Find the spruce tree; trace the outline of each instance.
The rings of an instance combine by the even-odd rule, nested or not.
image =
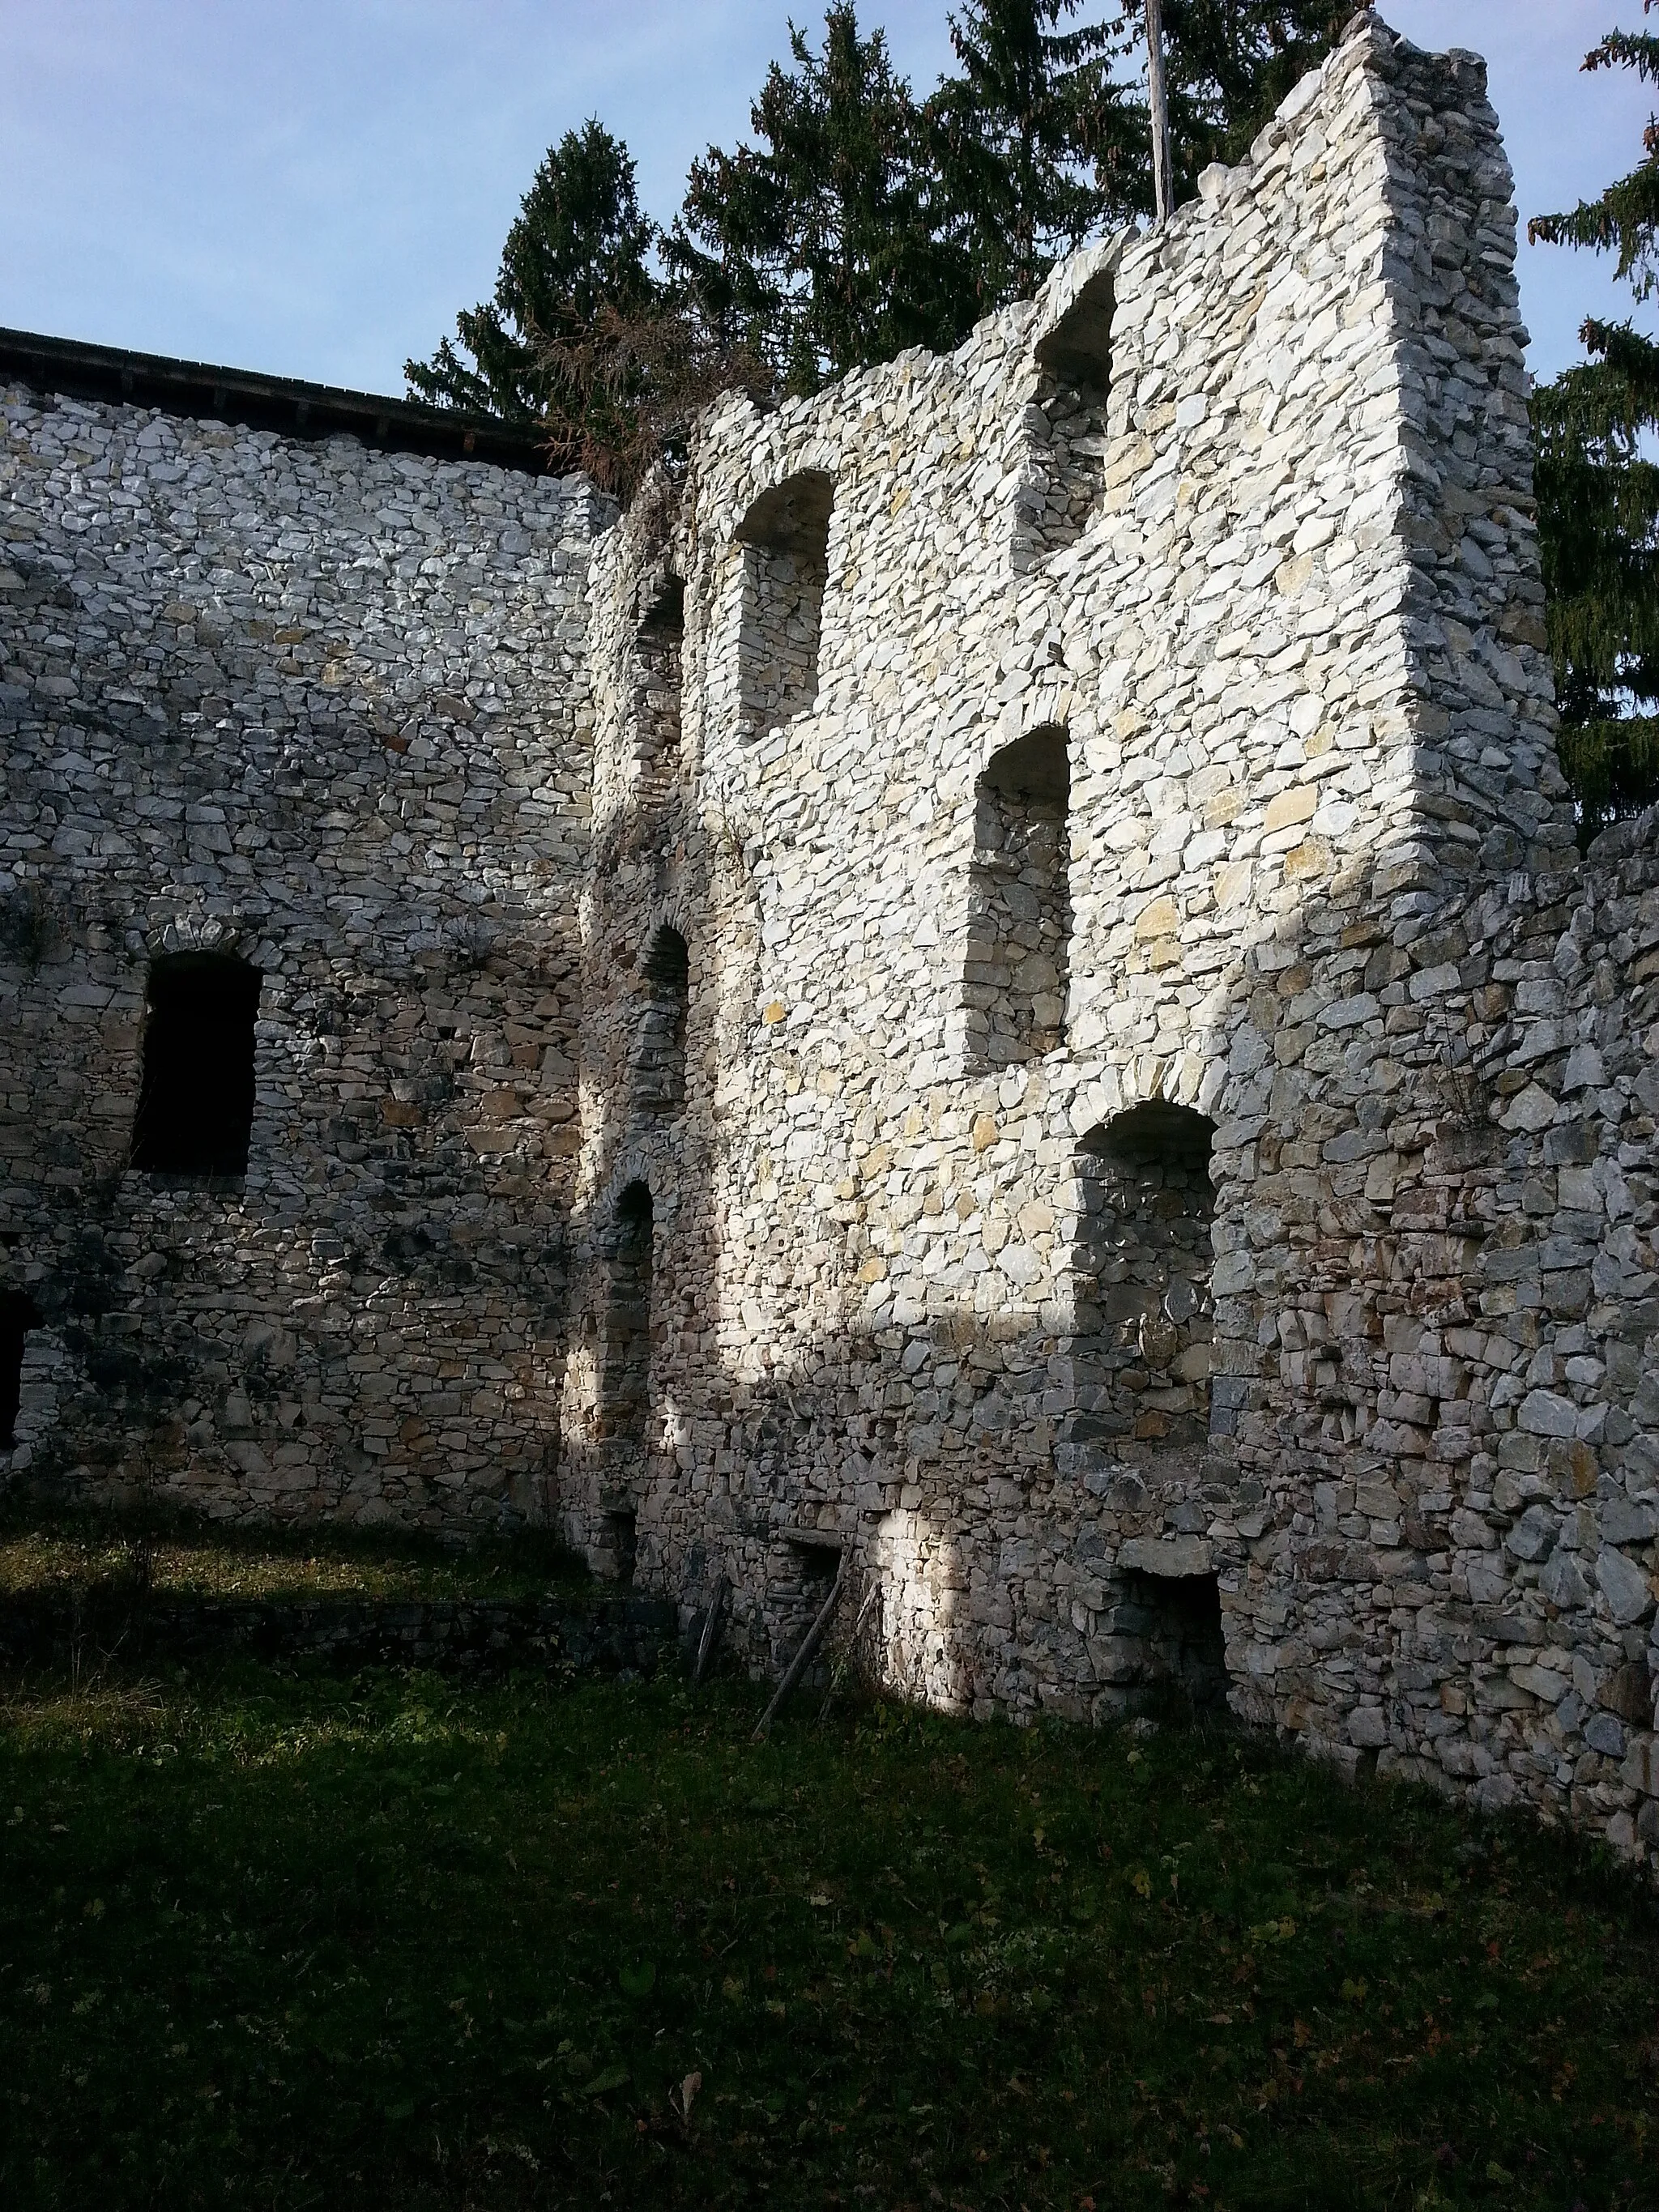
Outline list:
[[[1176,198],[1191,197],[1201,169],[1215,161],[1235,164],[1299,79],[1323,61],[1355,11],[1355,0],[1163,0]],[[1119,21],[1144,26],[1144,9],[1133,0]]]
[[[1532,409],[1537,449],[1536,484],[1549,638],[1561,717],[1560,758],[1579,805],[1585,838],[1607,820],[1638,811],[1659,798],[1659,470],[1644,450],[1659,431],[1659,344],[1632,325],[1589,319],[1580,331],[1589,358],[1537,390]],[[1617,254],[1616,275],[1643,304],[1659,289],[1659,120],[1649,120],[1642,162],[1595,200],[1528,224],[1532,240]],[[1614,31],[1585,58],[1586,70],[1626,66],[1648,82],[1659,82],[1659,38]]]
[[[1075,21],[1087,0],[965,0],[949,22],[958,66],[921,105],[892,65],[882,33],[861,33],[854,0],[831,0],[819,46],[791,25],[791,66],[774,64],[750,112],[755,143],[708,152],[693,166],[681,215],[665,237],[640,210],[628,149],[593,120],[548,152],[508,235],[493,301],[457,317],[458,342],[404,368],[413,396],[541,427],[556,465],[585,468],[607,488],[627,493],[657,458],[683,451],[696,410],[723,389],[810,393],[834,377],[916,345],[950,349],[982,314],[1034,291],[1060,254],[1151,208],[1150,152],[1146,112],[1121,76],[1144,54],[1144,0],[1117,0],[1100,17]],[[1205,161],[1240,153],[1293,81],[1327,50],[1351,0],[1164,0],[1178,179],[1190,186]]]
[[[407,361],[404,370],[411,397],[529,425],[543,420],[552,393],[546,349],[592,331],[602,307],[633,318],[650,309],[657,289],[647,262],[658,233],[638,205],[635,165],[625,145],[591,118],[580,132],[568,132],[544,157],[507,235],[493,300],[456,317],[461,351],[444,338],[430,362]]]
[[[1112,73],[1130,38],[1124,27],[1101,21],[1069,26],[1081,0],[968,0],[962,12],[948,19],[960,75],[943,80],[927,107],[939,179],[933,204],[936,221],[959,261],[972,271],[977,313],[1032,294],[1059,258],[1092,234],[1151,208],[1150,152],[1146,118]]]
[[[927,212],[918,112],[908,82],[893,70],[882,32],[861,35],[853,0],[837,0],[827,11],[821,48],[791,26],[792,70],[774,63],[750,114],[756,143],[728,153],[714,146],[692,167],[683,213],[665,249],[675,280],[727,345],[744,347],[767,363],[781,389],[806,393],[857,365],[890,358],[910,345],[953,343],[963,277],[948,266]]]

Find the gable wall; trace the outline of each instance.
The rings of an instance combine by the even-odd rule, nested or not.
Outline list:
[[[726,1575],[739,1637],[769,1664],[793,1648],[815,1602],[810,1538],[833,1539],[880,1593],[872,1658],[894,1686],[963,1710],[1104,1711],[1143,1693],[1163,1664],[1146,1605],[1162,1576],[1217,1577],[1234,1706],[1349,1763],[1371,1757],[1499,1802],[1522,1794],[1635,1835],[1652,1568],[1644,1513],[1581,1527],[1588,1578],[1577,1616],[1542,1596],[1509,1537],[1522,1500],[1492,1475],[1537,1337],[1484,1273],[1559,1194],[1513,1144],[1510,945],[1523,923],[1598,934],[1557,763],[1533,528],[1509,173],[1477,61],[1422,56],[1368,21],[1164,236],[1077,257],[1035,304],[995,319],[948,361],[913,355],[766,416],[732,403],[706,426],[680,514],[613,544],[595,587],[595,636],[621,647],[647,570],[676,562],[689,581],[680,775],[613,799],[616,866],[591,888],[578,1310],[601,1312],[616,1198],[643,1179],[656,1206],[652,1395],[646,1450],[568,1455],[561,1509],[598,1559],[617,1510],[637,1515],[640,1571],[695,1605]],[[1144,1374],[1139,1417],[1102,1401],[1082,1206],[1089,1133],[1153,1097],[1194,1108],[1216,1124],[1209,1442],[1194,1451],[1173,1391]],[[1030,1064],[982,1073],[965,1009],[977,777],[1000,746],[1049,724],[1068,735],[1071,941],[1066,1042]],[[770,730],[744,714],[744,518],[763,494],[803,471],[834,480],[816,698]],[[1069,544],[1036,348],[1103,270],[1115,272],[1110,389],[1088,522]],[[690,1097],[671,1123],[632,1114],[623,1068],[644,1001],[629,966],[666,913],[692,944]],[[1571,1331],[1537,1373],[1573,1371],[1587,1424],[1632,1359],[1579,1352]],[[1631,1229],[1605,1220],[1639,1303],[1654,1206],[1647,1181]],[[1627,1559],[1648,1598],[1624,1620],[1593,1579],[1604,1549]],[[1589,1153],[1640,1152],[1630,1092]],[[603,1389],[573,1367],[566,1419],[578,1438]],[[1647,1437],[1613,1486],[1651,1497]],[[1651,1313],[1627,1307],[1606,1325],[1634,1343]],[[1639,1040],[1626,1040],[1626,1084],[1650,1084]]]

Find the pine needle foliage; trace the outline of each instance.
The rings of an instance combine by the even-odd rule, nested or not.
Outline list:
[[[1176,199],[1191,197],[1200,171],[1214,161],[1237,164],[1295,83],[1325,59],[1354,13],[1354,0],[1163,0]],[[1135,0],[1121,20],[1144,30],[1144,8]]]
[[[958,336],[969,283],[965,263],[940,236],[933,215],[922,118],[908,82],[894,70],[882,32],[862,35],[853,0],[839,0],[827,10],[820,46],[791,25],[791,68],[774,63],[750,115],[755,141],[728,153],[713,145],[692,167],[682,214],[665,248],[669,268],[726,342],[765,361],[781,392],[806,394],[854,367],[890,358],[910,345],[948,346]]]
[[[1607,821],[1636,813],[1659,799],[1659,468],[1650,457],[1659,427],[1659,345],[1632,326],[1589,319],[1580,331],[1589,358],[1536,391],[1532,410],[1537,451],[1536,483],[1548,629],[1561,721],[1559,753],[1579,807],[1585,838]],[[1529,222],[1531,240],[1617,255],[1616,276],[1644,303],[1659,285],[1659,121],[1649,119],[1643,161],[1594,201]],[[1586,57],[1584,70],[1629,67],[1648,83],[1659,82],[1659,37],[1614,31]]]
[[[964,0],[948,20],[957,68],[921,101],[893,64],[883,32],[861,28],[854,0],[830,0],[817,42],[792,23],[787,63],[774,63],[750,112],[751,140],[729,151],[713,146],[692,167],[681,212],[665,234],[639,208],[632,157],[595,119],[549,150],[508,235],[493,300],[457,317],[456,338],[404,370],[413,396],[543,428],[556,466],[586,469],[604,487],[626,495],[659,460],[683,452],[696,411],[725,388],[761,398],[814,392],[840,375],[917,346],[948,352],[988,313],[1034,292],[1062,254],[1151,210],[1150,130],[1138,75],[1145,70],[1145,0],[1118,0],[1091,15],[1086,0]],[[1206,161],[1240,155],[1290,86],[1331,46],[1350,0],[1164,0],[1178,182],[1189,193]]]
[[[545,155],[507,234],[493,299],[457,316],[459,350],[446,337],[429,362],[407,361],[404,371],[411,395],[435,404],[495,416],[510,422],[532,425],[544,419],[550,391],[543,349],[591,329],[602,307],[634,316],[650,306],[657,289],[647,263],[657,229],[638,204],[635,164],[626,147],[594,118],[568,133]]]
[[[1132,41],[1121,21],[1073,22],[1082,0],[970,0],[948,21],[960,75],[943,80],[926,107],[942,228],[974,275],[972,308],[976,315],[1035,292],[1059,258],[1092,234],[1152,208],[1147,115],[1115,73]]]

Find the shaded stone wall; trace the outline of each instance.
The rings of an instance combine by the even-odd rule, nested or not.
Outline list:
[[[34,1301],[10,1475],[66,1490],[119,1494],[149,1482],[217,1512],[385,1517],[461,1527],[545,1510],[563,1346],[568,1202],[576,1148],[577,894],[586,855],[588,765],[583,591],[592,538],[608,516],[586,484],[294,440],[8,390],[0,475],[0,1243],[7,1282]],[[144,1175],[128,1167],[150,961],[173,950],[233,951],[259,973],[253,1122],[246,1176],[211,1181]]]
[[[1234,1707],[1349,1764],[1363,1758],[1595,1821],[1627,1848],[1644,1847],[1653,1485],[1648,1162],[1652,1036],[1622,1031],[1629,1100],[1565,1157],[1563,1095],[1529,1076],[1516,1018],[1604,1026],[1641,976],[1640,929],[1607,922],[1607,858],[1577,861],[1542,645],[1509,175],[1478,61],[1423,56],[1366,17],[1251,149],[1160,235],[1091,250],[945,360],[916,353],[766,416],[730,401],[706,422],[681,506],[608,543],[594,580],[596,683],[655,562],[686,576],[680,769],[645,805],[619,793],[613,837],[633,860],[594,886],[587,937],[590,1054],[576,1248],[587,1251],[626,1177],[659,1193],[650,1415],[630,1480],[643,1577],[695,1603],[727,1574],[737,1637],[773,1664],[805,1626],[804,1543],[840,1543],[880,1589],[879,1663],[904,1692],[972,1711],[1109,1711],[1183,1668],[1200,1694],[1222,1652]],[[1065,734],[1068,943],[1063,1033],[986,1073],[986,1034],[1030,1018],[963,1000],[985,900],[984,778],[1006,749],[1048,727]],[[748,711],[752,518],[788,484],[831,486],[816,693],[775,727]],[[691,948],[686,1104],[670,1127],[629,1127],[625,1053],[641,996],[603,972],[602,945],[643,948],[666,915]],[[1102,1169],[1149,1104],[1212,1130],[1206,1166],[1165,1170],[1118,1217],[1138,1310],[1103,1313]],[[1508,1287],[1531,1266],[1583,1278],[1582,1316]],[[599,1501],[571,1458],[560,1503],[581,1541]],[[1528,916],[1560,1003],[1504,949]],[[1557,1492],[1617,1487],[1610,1520],[1569,1519]],[[1104,392],[1060,403],[1103,347]]]

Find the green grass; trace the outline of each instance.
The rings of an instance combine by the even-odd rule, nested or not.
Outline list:
[[[46,1682],[12,1688],[0,1711],[0,2194],[6,2207],[583,2206],[1120,2207],[1654,2205],[1659,1932],[1652,1904],[1587,1849],[1516,1825],[1477,1826],[1419,1793],[1345,1790],[1311,1765],[1239,1737],[974,1727],[878,1709],[817,1724],[805,1703],[763,1747],[748,1741],[761,1692],[726,1682],[696,1698],[673,1681],[562,1689],[520,1677],[483,1689],[405,1674],[333,1680],[246,1668],[76,1693]]]
[[[534,1595],[553,1585],[571,1589],[587,1580],[582,1564],[544,1532],[531,1531],[459,1547],[431,1536],[323,1527],[226,1526],[174,1511],[154,1511],[143,1520],[107,1513],[53,1512],[32,1502],[0,1508],[0,1601],[9,1596],[124,1596],[143,1574],[158,1596],[259,1600],[331,1598],[393,1601],[510,1598]]]

